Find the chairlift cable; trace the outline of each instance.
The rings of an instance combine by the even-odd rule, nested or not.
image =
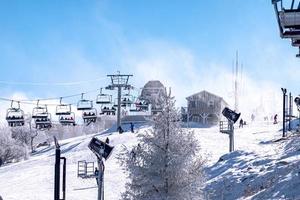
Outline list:
[[[65,82],[32,82],[24,82],[12,81],[8,81],[0,80],[0,84],[7,85],[21,85],[38,86],[66,86],[79,85],[87,83],[96,82],[106,79],[108,77],[101,77],[101,78],[90,80],[81,81]]]
[[[17,100],[1,97],[0,96],[0,100],[9,101],[16,101],[16,102],[18,101],[22,103],[35,104],[37,103],[30,103],[28,102],[33,102],[51,100],[57,100],[69,98],[80,96],[83,94],[87,94],[95,92],[99,90],[99,89],[96,90],[92,90],[84,92],[83,92],[76,94],[65,96],[56,97],[46,98],[29,99]],[[46,104],[49,105],[51,104]],[[57,105],[56,103],[55,105]]]
[[[17,102],[21,104],[31,105],[35,105],[37,104],[29,101],[28,103],[26,100],[15,100],[6,98],[0,97],[0,100],[4,101],[13,102]],[[56,106],[61,104],[58,103],[49,103],[43,104],[39,103],[39,105],[52,106]],[[66,103],[69,105],[76,106],[76,103],[72,102],[73,103]]]

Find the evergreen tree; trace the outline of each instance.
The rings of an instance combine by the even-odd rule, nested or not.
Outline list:
[[[153,129],[139,135],[139,144],[131,150],[125,148],[123,152],[119,156],[122,165],[127,172],[130,182],[126,183],[126,190],[122,195],[123,199],[134,200],[183,200],[202,199],[201,194],[201,187],[204,180],[204,175],[203,171],[204,161],[199,154],[200,147],[192,132],[183,130],[180,126],[180,116],[178,111],[175,107],[175,102],[173,97],[169,94],[163,96],[161,100],[162,108],[162,112],[156,115],[153,120]]]

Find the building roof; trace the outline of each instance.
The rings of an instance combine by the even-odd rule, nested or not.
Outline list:
[[[148,81],[144,86],[144,88],[164,88],[164,85],[158,80],[150,80],[152,81]]]
[[[221,97],[209,92],[205,90],[202,91],[197,93],[196,93],[185,98],[189,101],[190,99],[191,101],[193,97],[196,98],[194,97],[199,97],[204,95],[206,94],[210,96],[212,96],[216,98],[221,100],[222,101],[227,105],[228,105],[226,101]]]
[[[141,93],[141,97],[144,98],[150,95],[150,96],[155,95],[159,95],[163,93],[165,93],[165,88],[164,86],[160,81],[156,80],[150,80],[152,81],[148,81],[144,86]]]

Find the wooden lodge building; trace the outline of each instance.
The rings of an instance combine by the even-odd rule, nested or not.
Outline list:
[[[211,93],[204,90],[200,92],[192,95],[186,98],[188,102],[187,103],[186,120],[188,116],[188,121],[198,122],[202,124],[217,124],[220,120],[222,115],[221,113],[224,108],[225,107],[229,105],[224,101],[224,99],[223,98]]]

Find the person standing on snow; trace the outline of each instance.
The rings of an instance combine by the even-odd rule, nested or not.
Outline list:
[[[277,120],[278,115],[276,114],[275,113],[274,120],[273,124],[277,124],[278,123]]]
[[[243,128],[244,123],[243,119],[240,119],[239,124],[239,128]]]
[[[98,168],[96,166],[94,174],[96,179],[97,185],[100,184],[98,182],[98,178],[99,172]]]
[[[134,133],[134,124],[132,122],[130,123],[131,133]]]
[[[252,113],[251,117],[252,123],[255,119],[255,115],[253,114]]]

